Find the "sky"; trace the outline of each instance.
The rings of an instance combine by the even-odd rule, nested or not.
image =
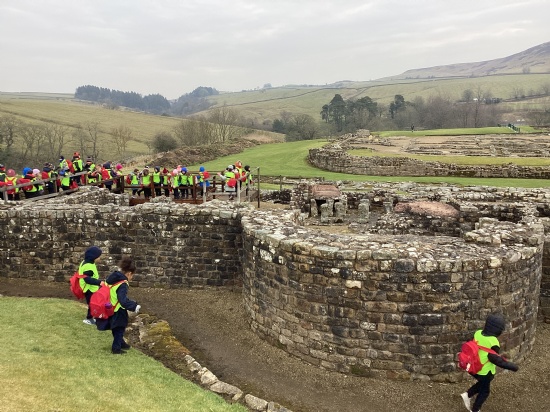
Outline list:
[[[0,92],[19,92],[74,93],[78,86],[91,85],[146,95],[158,93],[169,99],[175,99],[201,86],[229,92],[255,89],[270,84],[274,87],[297,84],[322,85],[344,80],[367,81],[402,73],[406,70],[441,65],[482,61],[504,57],[550,41],[550,0],[540,0],[274,0],[0,0]]]

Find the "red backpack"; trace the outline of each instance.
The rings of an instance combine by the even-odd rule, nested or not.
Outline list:
[[[104,168],[101,171],[102,180],[110,180],[112,177],[109,170]]]
[[[498,355],[494,350],[478,345],[477,341],[471,340],[464,343],[461,348],[461,351],[458,355],[458,366],[462,369],[471,374],[477,374],[483,368],[484,364],[482,364],[479,355],[479,350]]]
[[[110,297],[111,288],[128,281],[123,280],[111,285],[105,283],[93,294],[90,300],[89,306],[90,312],[93,318],[102,319],[107,319],[113,315],[115,308],[118,303],[118,299],[113,306],[111,302]]]
[[[78,299],[84,299],[85,296],[83,291],[80,285],[80,279],[84,278],[87,276],[85,275],[80,275],[77,270],[71,277],[70,280],[70,289],[74,296]]]
[[[71,173],[75,173],[75,169],[72,161],[68,160],[67,161],[67,165],[69,169],[69,170]]]

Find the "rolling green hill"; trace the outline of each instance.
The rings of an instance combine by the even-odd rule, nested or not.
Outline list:
[[[396,94],[402,94],[408,102],[417,97],[429,98],[429,96],[442,94],[458,101],[465,89],[490,91],[493,97],[498,97],[506,101],[501,104],[510,112],[520,111],[529,108],[541,108],[549,104],[550,96],[514,99],[519,94],[529,96],[538,95],[546,88],[550,89],[550,76],[546,74],[517,74],[515,75],[498,75],[469,78],[407,79],[361,82],[346,82],[324,87],[311,86],[307,87],[284,87],[234,93],[229,93],[208,97],[214,107],[227,106],[233,108],[246,118],[255,119],[260,122],[264,120],[272,120],[280,117],[283,111],[300,114],[307,114],[320,121],[320,113],[323,105],[329,103],[335,94],[339,94],[346,100],[368,96],[377,102],[386,105],[391,102]]]
[[[403,95],[406,101],[412,101],[417,97],[425,98],[435,95],[443,95],[459,101],[464,90],[490,92],[491,96],[505,101],[502,105],[508,112],[513,113],[528,109],[539,109],[548,107],[550,99],[550,42],[548,42],[504,58],[472,63],[467,63],[408,70],[403,74],[370,81],[343,81],[323,86],[303,85],[294,85],[233,93],[225,93],[208,98],[214,107],[227,106],[235,108],[245,118],[254,119],[258,122],[280,118],[281,112],[285,111],[297,114],[307,114],[320,121],[320,112],[323,105],[329,103],[335,94],[339,94],[346,100],[368,96],[379,104],[388,105],[397,94]]]

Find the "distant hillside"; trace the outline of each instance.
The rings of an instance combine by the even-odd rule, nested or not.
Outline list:
[[[469,63],[462,63],[409,70],[397,76],[390,76],[391,79],[437,78],[446,77],[478,77],[498,74],[502,75],[505,74],[550,73],[550,41],[542,44],[503,58],[479,62]]]

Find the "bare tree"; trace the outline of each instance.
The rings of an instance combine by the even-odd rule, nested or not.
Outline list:
[[[315,138],[319,132],[315,119],[309,115],[305,114],[301,114],[299,115],[293,116],[290,122],[286,136],[286,141],[306,140],[310,140]]]
[[[66,127],[59,125],[50,125],[45,127],[44,128],[44,152],[48,157],[50,159],[54,158],[57,159],[62,155],[68,131]]]
[[[173,128],[173,134],[180,143],[181,147],[185,147],[208,144],[214,142],[214,125],[207,121],[205,117],[201,116],[198,116],[192,119],[183,120]]]
[[[239,135],[239,128],[236,126],[238,118],[238,114],[235,110],[231,109],[224,105],[221,107],[213,109],[209,114],[207,118],[208,121],[213,124],[213,136],[215,141],[224,142],[228,141]]]
[[[98,146],[99,144],[99,140],[100,126],[98,120],[93,120],[85,123],[84,128],[88,136],[92,151],[91,155],[96,162],[99,158],[99,150]]]
[[[84,154],[88,152],[88,148],[87,135],[83,128],[81,124],[77,124],[73,130],[71,135],[72,139],[76,144],[76,147],[78,147],[80,154]]]
[[[45,159],[52,161],[44,151],[46,148],[45,139],[46,133],[46,126],[33,124],[23,124],[19,130],[18,139],[21,139],[21,153],[20,160],[24,163],[28,162],[31,163],[35,163]]]
[[[15,116],[11,115],[7,115],[0,118],[0,143],[5,144],[6,146],[6,151],[9,151],[15,142],[16,136],[19,130],[22,126],[22,123]]]
[[[543,126],[549,124],[550,124],[550,108],[546,108],[542,110],[534,110],[529,112],[528,117],[532,123],[536,126]]]
[[[111,135],[113,139],[117,152],[118,156],[123,156],[127,148],[128,143],[133,140],[132,131],[129,127],[122,125],[118,126],[118,127],[111,129]]]

